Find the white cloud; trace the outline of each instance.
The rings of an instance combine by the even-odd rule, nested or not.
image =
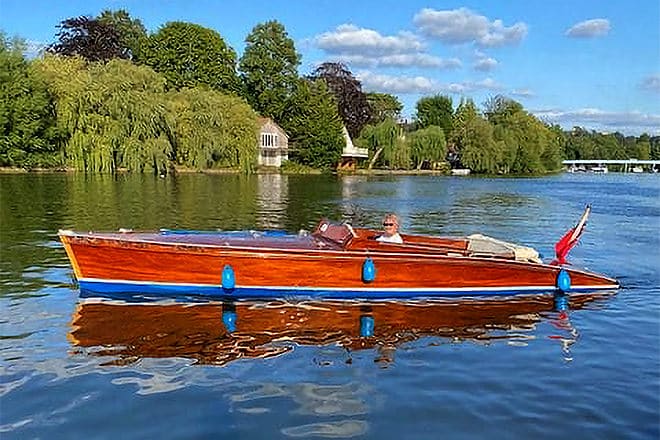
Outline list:
[[[495,91],[502,90],[503,86],[490,78],[485,79],[480,81],[472,82],[466,82],[465,84],[469,86],[473,90],[488,90]]]
[[[640,85],[640,89],[646,90],[657,93],[660,93],[660,74],[653,74],[643,79]]]
[[[407,32],[402,32],[395,36],[383,36],[379,32],[369,29],[362,28],[349,24],[344,24],[337,27],[335,31],[323,33],[315,38],[316,45],[321,49],[331,54],[349,54],[375,57],[377,56],[417,52],[424,49],[424,45],[415,34]]]
[[[514,96],[524,98],[531,98],[535,96],[533,92],[529,89],[525,88],[521,89],[514,89],[511,91],[511,95]]]
[[[416,67],[427,68],[450,69],[456,69],[462,67],[461,61],[456,58],[445,59],[427,54],[416,53],[410,54],[400,54],[388,55],[377,57],[372,57],[364,55],[340,55],[335,58],[339,61],[359,67]]]
[[[625,134],[633,134],[638,135],[645,132],[654,135],[660,135],[660,115],[649,114],[636,111],[624,112],[612,112],[591,108],[567,111],[552,109],[554,110],[539,110],[531,112],[541,119],[550,123],[556,123],[567,129],[575,126],[579,126],[600,131],[619,131]]]
[[[506,27],[501,20],[490,21],[487,17],[477,14],[466,8],[450,10],[437,10],[426,8],[415,14],[413,21],[422,34],[449,44],[473,43],[485,47],[493,47],[519,43],[527,35],[527,24],[520,22],[516,23],[510,27]]]
[[[599,18],[597,19],[592,19],[580,22],[574,25],[565,32],[566,36],[578,38],[591,38],[604,36],[608,34],[610,30],[610,22],[606,19]]]
[[[455,57],[446,59],[423,52],[425,44],[415,35],[408,32],[401,32],[395,36],[384,36],[374,30],[362,28],[349,24],[339,25],[334,31],[324,33],[314,38],[315,45],[327,53],[335,60],[359,67],[410,67],[448,69],[454,69],[462,67],[461,61]]]
[[[364,90],[369,91],[396,94],[435,94],[439,93],[460,94],[481,90],[497,91],[502,89],[502,86],[492,79],[488,78],[480,81],[467,81],[456,83],[442,83],[438,81],[427,77],[419,76],[412,77],[404,76],[397,76],[377,74],[367,71],[361,71],[356,74],[356,78],[361,82]]]
[[[433,93],[437,91],[437,85],[435,81],[425,77],[420,76],[412,77],[383,75],[365,71],[356,74],[356,78],[361,81],[364,90],[396,94]]]
[[[481,52],[477,51],[476,54],[476,60],[473,66],[474,69],[480,71],[490,71],[495,69],[498,65],[498,61],[491,57],[489,57],[485,54]]]

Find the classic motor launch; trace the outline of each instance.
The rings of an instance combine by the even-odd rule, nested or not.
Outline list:
[[[326,298],[390,298],[479,295],[501,295],[562,292],[580,292],[619,288],[615,279],[565,265],[565,256],[580,236],[586,220],[584,215],[582,220],[557,243],[557,258],[550,264],[543,263],[535,250],[480,235],[456,238],[403,234],[403,244],[379,242],[377,231],[322,220],[311,234],[290,234],[280,231],[205,232],[201,231],[117,232],[81,233],[60,230],[59,234],[81,289],[93,292],[135,292],[187,294],[237,298],[264,298],[300,296]]]

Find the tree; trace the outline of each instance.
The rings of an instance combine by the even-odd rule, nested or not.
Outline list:
[[[456,149],[462,166],[468,168],[477,173],[486,173],[493,174],[499,172],[502,163],[503,155],[502,144],[495,141],[493,127],[479,114],[472,100],[461,101],[456,111],[453,122],[452,142]]]
[[[484,113],[488,121],[496,125],[500,123],[506,122],[508,118],[524,110],[523,106],[519,103],[502,95],[497,95],[490,98],[484,103],[485,110]]]
[[[257,116],[247,103],[239,97],[196,88],[170,92],[168,102],[170,129],[173,145],[173,159],[176,164],[200,170],[215,167],[238,167],[247,172],[253,169],[257,155],[257,135],[258,131]]]
[[[150,36],[140,50],[139,62],[149,66],[166,77],[168,88],[178,90],[185,87],[192,88],[197,86],[204,85],[221,92],[237,93],[240,89],[240,83],[235,69],[236,61],[236,55],[233,49],[226,44],[220,35],[215,31],[195,24],[180,22],[169,22],[156,33]]]
[[[337,104],[333,95],[323,81],[312,81],[305,79],[300,79],[285,118],[282,122],[284,128],[289,135],[290,155],[297,162],[311,167],[328,169],[336,166],[340,158],[345,142],[342,133],[342,122],[337,110]]]
[[[351,137],[354,138],[358,137],[362,129],[371,118],[371,112],[366,97],[361,88],[361,84],[343,64],[326,62],[322,64],[311,74],[310,79],[314,80],[321,79],[325,81],[329,89],[335,96],[338,106],[339,113]]]
[[[371,157],[368,168],[372,169],[382,155],[382,161],[388,166],[394,168],[409,168],[410,164],[410,152],[408,144],[405,141],[401,127],[392,119],[387,119],[376,125],[367,125],[362,132],[360,137],[356,141],[359,146],[369,148]]]
[[[648,134],[644,133],[638,139],[636,143],[637,151],[636,158],[640,160],[650,160],[651,156],[651,149],[650,138]]]
[[[425,128],[432,125],[439,126],[443,129],[446,138],[451,137],[453,112],[453,106],[451,96],[436,95],[431,97],[424,97],[419,100],[416,105],[416,124],[418,128]]]
[[[33,70],[22,54],[26,43],[18,39],[7,41],[4,35],[0,33],[0,166],[12,166],[29,167],[60,164],[60,158],[58,154],[57,132],[55,128],[54,105],[45,83]]]
[[[79,171],[112,172],[124,167],[132,171],[162,171],[166,169],[171,152],[165,103],[163,99],[165,79],[147,67],[135,65],[125,60],[112,60],[105,64],[97,63],[89,64],[79,57],[49,56],[35,62],[35,67],[46,81],[56,100],[56,110],[58,126],[67,135],[63,151],[67,163]]]
[[[403,106],[396,96],[384,93],[366,93],[367,101],[370,107],[372,116],[369,122],[371,124],[377,124],[389,118],[390,119],[397,120],[400,116]]]
[[[46,50],[50,53],[67,56],[80,56],[89,61],[105,61],[115,58],[129,59],[130,51],[122,42],[122,38],[119,32],[112,23],[87,16],[65,19],[57,26],[60,30],[57,34],[58,42],[50,45]]]
[[[139,53],[141,47],[147,37],[147,30],[139,19],[132,19],[127,11],[121,9],[116,11],[104,10],[98,17],[98,21],[102,24],[110,25],[118,32],[121,45],[125,48],[129,59],[135,58]]]
[[[650,159],[653,160],[660,160],[660,136],[654,136],[649,138],[651,148],[650,155]]]
[[[503,157],[500,171],[504,172],[525,173],[538,173],[548,171],[553,171],[559,168],[560,144],[555,141],[548,127],[534,116],[524,110],[521,104],[503,96],[499,95],[492,98],[485,103],[487,120],[495,127],[494,135],[495,140],[503,143]]]
[[[443,129],[437,126],[429,126],[429,127],[412,132],[409,136],[410,151],[411,157],[417,169],[421,169],[424,163],[430,163],[444,161],[447,154],[447,146]]]
[[[297,69],[300,63],[300,55],[296,52],[293,40],[289,38],[283,25],[276,21],[269,21],[254,27],[251,33],[246,38],[246,47],[239,64],[245,96],[249,103],[260,115],[272,117],[275,121],[281,121],[286,111],[289,100],[295,89],[298,78]]]

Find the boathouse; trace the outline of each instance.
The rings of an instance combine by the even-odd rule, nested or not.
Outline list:
[[[282,128],[270,118],[259,118],[259,124],[260,126],[258,146],[259,144],[258,166],[281,167],[283,161],[288,160],[288,136]]]
[[[342,128],[345,144],[342,153],[341,159],[338,165],[338,169],[351,171],[356,169],[358,160],[368,158],[368,148],[359,148],[355,147],[345,126]]]

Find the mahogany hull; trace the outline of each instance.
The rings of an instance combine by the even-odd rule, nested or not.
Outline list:
[[[140,240],[127,233],[125,237],[118,234],[79,234],[63,231],[60,235],[81,288],[95,292],[128,292],[177,293],[242,298],[301,296],[332,298],[395,298],[432,296],[503,295],[557,291],[557,276],[562,269],[570,275],[570,291],[612,290],[619,287],[616,280],[600,275],[570,268],[495,258],[480,258],[433,253],[429,251],[395,249],[389,252],[379,248],[361,249],[335,249],[314,246],[312,241],[286,241],[280,246],[277,240],[264,241],[257,247],[234,243],[174,240],[170,241]],[[363,266],[368,258],[374,263],[376,277],[370,282],[363,280]],[[223,287],[222,274],[225,267],[230,267],[235,284]]]

